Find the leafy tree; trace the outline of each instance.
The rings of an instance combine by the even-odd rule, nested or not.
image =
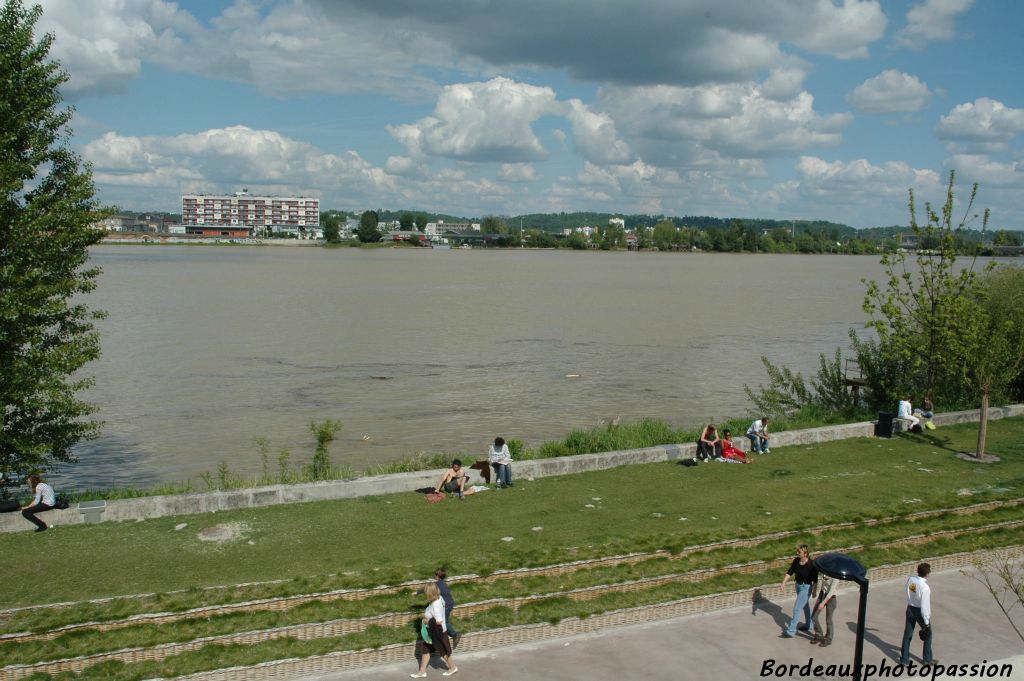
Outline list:
[[[679,237],[679,233],[676,226],[672,220],[664,220],[657,223],[654,227],[652,233],[652,239],[655,246],[660,250],[669,250],[678,244]]]
[[[358,232],[358,237],[361,242],[366,243],[375,243],[380,241],[382,236],[377,227],[378,223],[378,215],[375,211],[367,210],[361,214]]]
[[[414,233],[410,235],[408,240],[411,245],[416,246],[421,246],[421,239],[418,233]]]
[[[499,217],[490,215],[484,217],[481,223],[481,231],[485,234],[499,234],[504,235],[509,233],[509,229],[505,220]]]
[[[403,212],[399,218],[399,223],[401,231],[411,231],[414,227],[414,217],[412,213],[408,212]]]
[[[414,223],[416,228],[419,232],[424,233],[429,220],[428,216],[424,213],[417,213],[414,219]]]
[[[968,295],[975,285],[976,275],[973,258],[967,267],[957,267],[956,237],[968,224],[977,192],[977,184],[973,187],[964,217],[957,221],[954,216],[955,200],[953,189],[955,174],[951,171],[942,213],[937,213],[926,203],[924,224],[918,224],[914,195],[911,189],[909,203],[912,233],[922,241],[931,241],[936,245],[927,252],[919,251],[912,266],[908,266],[906,252],[900,251],[881,257],[887,279],[884,288],[874,281],[868,282],[863,308],[872,318],[868,325],[876,331],[878,340],[874,348],[864,346],[874,357],[874,365],[886,367],[885,375],[866,375],[875,400],[883,400],[891,407],[901,397],[922,391],[936,403],[951,406],[972,401],[965,369],[968,364],[970,326],[975,313]],[[988,225],[988,213],[986,209],[981,230]],[[887,378],[894,383],[883,383],[881,378]]]
[[[26,10],[20,0],[6,0],[0,8],[0,243],[0,396],[2,403],[0,438],[0,469],[45,469],[74,459],[71,449],[77,442],[97,436],[101,423],[87,418],[96,408],[75,396],[93,382],[78,371],[100,354],[99,338],[93,323],[103,314],[89,309],[78,295],[93,291],[99,268],[87,267],[89,246],[101,241],[102,233],[91,225],[110,213],[98,210],[90,168],[68,147],[73,109],[61,106],[60,87],[69,76],[49,55],[53,37],[48,34],[36,39],[34,31],[42,10],[37,6]]]
[[[341,230],[342,218],[335,214],[329,214],[321,216],[321,223],[323,227],[324,236],[327,243],[341,243]]]
[[[966,366],[968,376],[974,389],[980,394],[980,417],[976,455],[980,457],[985,453],[989,396],[1003,398],[1024,364],[1024,270],[1017,267],[1003,267],[985,273],[973,293],[973,308],[966,342],[969,361]]]

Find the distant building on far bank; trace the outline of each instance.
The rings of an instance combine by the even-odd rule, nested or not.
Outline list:
[[[182,222],[188,234],[240,237],[265,235],[270,232],[277,232],[322,234],[319,223],[319,199],[304,197],[255,196],[245,190],[229,195],[186,194],[182,196]]]

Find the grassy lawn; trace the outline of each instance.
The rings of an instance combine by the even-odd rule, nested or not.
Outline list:
[[[657,548],[677,549],[693,544],[840,521],[1021,496],[1024,489],[1024,418],[990,423],[989,450],[1003,457],[1000,463],[985,465],[958,460],[953,453],[973,448],[976,425],[943,427],[927,436],[886,440],[867,438],[810,446],[779,448],[748,466],[708,464],[692,469],[670,464],[643,465],[532,481],[518,479],[514,488],[431,505],[414,493],[127,522],[58,528],[38,535],[29,532],[0,535],[0,572],[5,576],[0,601],[2,607],[278,579],[294,579],[293,592],[307,579],[335,573],[352,586],[388,584],[430,576],[437,565],[447,564],[450,574],[477,573]],[[237,523],[243,529],[239,539],[224,543],[200,541],[199,531],[224,523]]]

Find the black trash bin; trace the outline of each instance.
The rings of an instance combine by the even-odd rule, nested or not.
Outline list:
[[[875,425],[875,429],[874,433],[876,437],[892,438],[893,434],[893,422],[896,414],[889,412],[878,412],[878,419]]]

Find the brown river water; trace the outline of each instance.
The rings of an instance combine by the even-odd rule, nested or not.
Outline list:
[[[882,275],[877,257],[488,250],[345,249],[249,247],[103,246],[93,249],[92,260],[104,269],[89,304],[110,314],[99,325],[104,356],[88,367],[97,384],[86,397],[99,405],[105,425],[102,438],[78,447],[80,462],[54,476],[79,488],[192,480],[224,461],[236,472],[256,472],[261,465],[255,438],[267,439],[273,469],[280,449],[291,449],[293,463],[307,462],[313,453],[310,420],[340,419],[345,425],[332,449],[333,461],[359,467],[420,452],[457,452],[480,457],[496,434],[534,444],[617,417],[627,421],[649,416],[686,426],[752,411],[742,386],[765,381],[761,355],[809,373],[817,368],[818,354],[847,346],[847,329],[864,326],[862,278]]]

